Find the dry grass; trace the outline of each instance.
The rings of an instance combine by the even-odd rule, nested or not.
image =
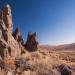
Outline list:
[[[26,59],[30,59],[28,60],[31,61],[31,75],[34,73],[34,75],[56,75],[55,72],[57,72],[54,68],[53,70],[53,66],[56,65],[64,64],[70,66],[72,70],[73,69],[75,72],[74,68],[75,70],[74,66],[75,68],[75,52],[73,51],[49,51],[37,50],[39,51],[29,53],[27,57],[25,54],[24,58]]]
[[[51,51],[37,50],[39,51],[32,52],[28,53],[30,52],[27,52],[18,58],[22,58],[26,60],[27,61],[29,61],[30,65],[30,69],[26,70],[25,70],[20,74],[23,75],[58,75],[56,74],[60,75],[60,74],[55,67],[58,65],[63,64],[70,66],[71,69],[73,73],[73,75],[75,75],[75,52],[73,51]],[[0,73],[0,75],[7,75],[3,73],[5,73],[3,69]]]

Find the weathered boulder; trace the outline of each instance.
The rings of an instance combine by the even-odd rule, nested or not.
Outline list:
[[[28,33],[27,42],[26,40],[25,48],[29,51],[36,51],[37,50],[37,46],[38,42],[36,40],[36,32],[34,33],[30,32]]]
[[[61,75],[72,75],[72,73],[69,67],[63,64],[62,63],[59,67],[59,72],[60,70]]]

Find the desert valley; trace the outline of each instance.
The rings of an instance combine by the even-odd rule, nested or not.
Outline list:
[[[75,75],[75,43],[71,44],[60,45],[58,46],[53,46],[39,45],[39,40],[38,42],[36,38],[37,36],[35,31],[35,33],[31,32],[28,32],[28,34],[26,42],[25,43],[23,39],[20,31],[19,28],[15,28],[17,29],[13,32],[13,26],[12,17],[13,15],[11,13],[11,9],[10,5],[7,4],[7,5],[3,7],[0,11],[0,75]]]

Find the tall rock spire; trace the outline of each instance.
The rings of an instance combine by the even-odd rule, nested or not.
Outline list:
[[[12,33],[12,20],[11,9],[10,5],[7,4],[3,9],[2,12],[2,18],[5,25],[7,29],[7,31]]]
[[[7,51],[4,50],[4,48],[7,48],[9,53],[9,55],[11,55],[13,57],[19,56],[21,52],[21,48],[20,48],[18,43],[17,40],[16,41],[12,35],[12,18],[11,9],[10,5],[7,4],[0,12],[0,47],[1,45],[0,49],[0,53],[3,53],[1,54],[0,55],[3,55],[3,54],[6,55]],[[4,53],[4,51],[5,51],[5,52]],[[4,56],[2,56],[2,57],[3,57]]]

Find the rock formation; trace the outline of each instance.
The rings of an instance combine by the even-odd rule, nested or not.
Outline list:
[[[15,57],[19,55],[20,55],[21,51],[21,50],[18,43],[14,38],[12,35],[12,20],[11,9],[9,5],[6,5],[0,12],[0,54],[2,57],[3,58],[5,54],[6,56],[6,52],[8,54],[9,52],[9,55],[13,56],[11,57]],[[7,49],[6,51],[4,50]]]
[[[19,28],[15,28],[17,29],[13,32],[13,36],[15,40],[17,40],[18,43],[20,48],[21,48],[21,53],[25,53],[25,47],[24,46],[25,44],[20,32]]]
[[[37,50],[37,46],[38,42],[36,40],[36,33],[29,32],[28,35],[27,40],[25,46],[28,51],[36,51]]]
[[[19,29],[17,27],[16,29],[13,33],[12,30],[13,29],[12,26],[13,25],[12,22],[11,7],[8,5],[6,5],[0,12],[0,56],[3,58],[9,55],[10,56],[15,57],[20,55],[20,54],[25,52],[25,48],[29,51],[35,51],[37,48],[36,33],[33,33],[29,32],[28,35],[27,41],[25,45],[24,41],[25,40],[23,40]]]
[[[16,29],[13,33],[13,36],[18,42],[21,35],[20,31],[17,27]]]
[[[21,35],[19,28],[15,28],[17,29],[13,32],[13,35],[14,39],[21,43],[23,45],[24,45],[24,41]]]
[[[52,50],[50,51],[45,48],[44,50],[44,48],[37,51],[37,47],[38,43],[36,39],[36,33],[29,32],[28,34],[26,43],[24,43],[24,41],[22,37],[19,29],[17,27],[16,29],[13,33],[12,30],[12,24],[13,26],[12,21],[11,9],[9,5],[6,5],[0,12],[0,75],[72,75],[72,72],[75,72],[75,57],[74,59],[75,53],[74,54],[67,52],[60,51],[56,50],[56,53],[54,50],[52,53]],[[61,64],[59,63],[64,63],[69,65],[72,67],[66,66],[68,65]],[[35,51],[37,52],[33,52],[31,51]],[[68,60],[64,59],[67,58]],[[65,55],[65,57],[62,56]],[[68,59],[69,57],[70,59],[70,60]],[[64,54],[67,53],[69,54]],[[75,75],[75,73],[73,74]],[[71,55],[73,56],[70,56]],[[61,65],[58,65],[59,64]]]
[[[1,15],[2,19],[1,19],[5,26],[6,30],[10,32],[11,34],[12,32],[12,20],[11,9],[9,5],[7,5],[2,9],[1,13],[2,11]]]

